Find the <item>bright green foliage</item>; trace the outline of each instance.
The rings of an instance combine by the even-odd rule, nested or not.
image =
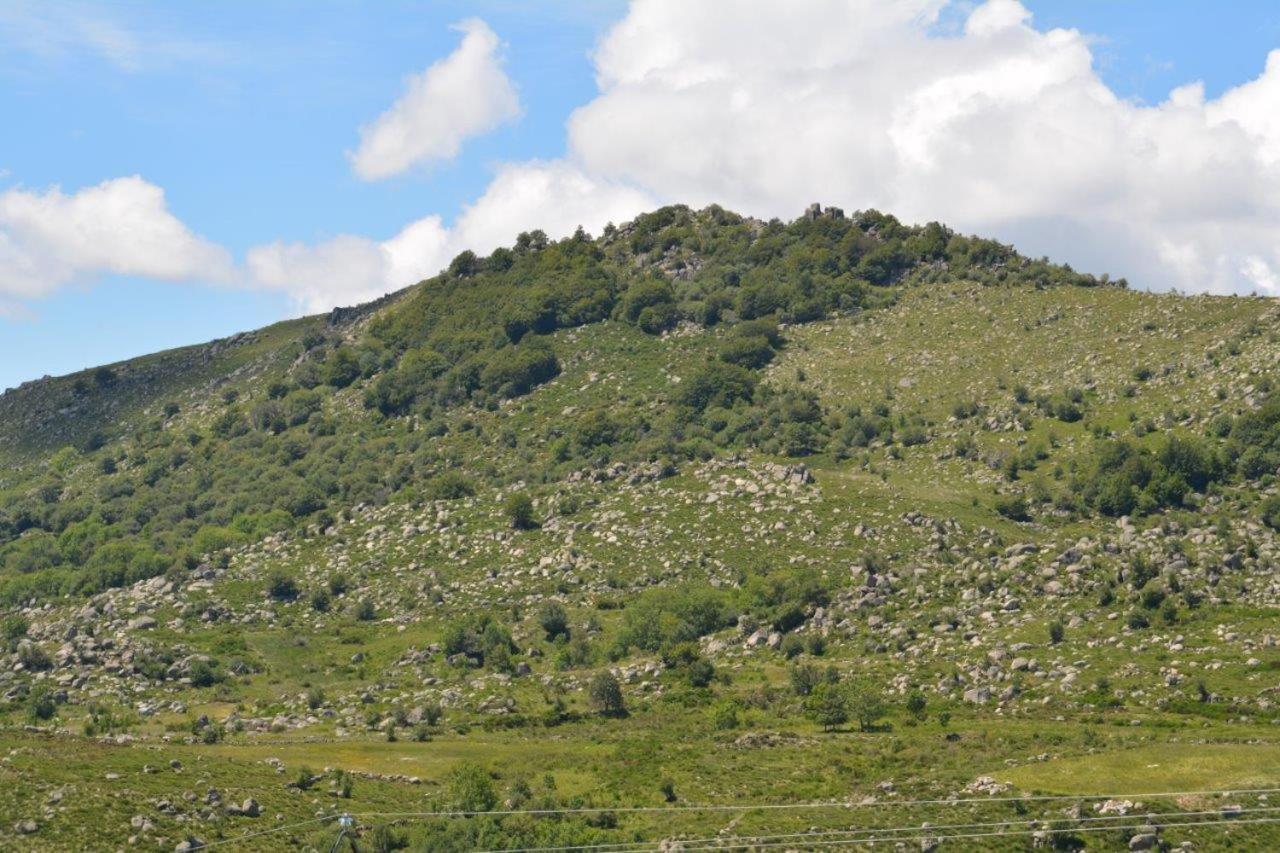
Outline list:
[[[465,812],[485,812],[493,810],[498,805],[498,796],[489,773],[475,764],[465,763],[458,766],[450,773],[446,782],[448,799],[452,808]]]
[[[599,713],[605,716],[621,716],[626,714],[625,702],[620,684],[615,676],[607,670],[594,675],[588,687],[588,695],[593,708]]]
[[[844,685],[824,682],[816,685],[806,699],[804,705],[806,713],[815,723],[822,726],[824,730],[829,731],[847,722],[850,717],[850,698]]]

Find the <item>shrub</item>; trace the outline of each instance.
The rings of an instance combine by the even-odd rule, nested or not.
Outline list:
[[[446,782],[447,797],[451,807],[464,812],[487,812],[493,810],[498,803],[498,796],[489,773],[482,768],[472,763],[463,763],[454,768],[448,775]]]
[[[52,667],[52,660],[46,651],[40,646],[30,641],[24,641],[18,644],[18,659],[25,670],[31,672],[47,670]]]
[[[205,658],[195,658],[189,662],[187,675],[190,679],[193,686],[198,687],[207,687],[222,682],[227,677],[216,662]]]
[[[631,284],[624,295],[621,306],[622,316],[629,322],[641,324],[644,312],[649,309],[656,309],[662,313],[674,309],[674,293],[669,283],[661,280],[651,279]]]
[[[668,303],[662,303],[657,305],[646,307],[640,313],[636,321],[639,328],[643,331],[650,334],[658,334],[673,327],[679,319],[679,312],[674,304]]]
[[[810,695],[824,680],[822,674],[817,667],[807,664],[800,664],[792,668],[789,673],[789,678],[792,691],[796,696],[805,697]]]
[[[527,393],[535,387],[555,377],[561,371],[558,359],[548,343],[541,340],[530,340],[517,345],[510,345],[496,351],[480,372],[480,383],[486,390],[507,398],[519,396]]]
[[[461,473],[456,471],[448,471],[440,474],[430,480],[426,487],[426,496],[432,500],[455,500],[475,495],[475,487],[471,480]]]
[[[31,690],[26,699],[26,705],[28,716],[35,722],[47,721],[56,714],[56,703],[53,692],[46,684],[37,684]]]
[[[1001,515],[1013,521],[1025,522],[1030,520],[1029,508],[1025,499],[1020,495],[1000,496],[995,503],[995,509]]]
[[[1048,634],[1051,643],[1055,645],[1061,643],[1065,637],[1065,625],[1059,620],[1055,620],[1048,625]]]
[[[911,716],[918,720],[923,719],[925,715],[927,706],[927,700],[923,692],[919,690],[913,690],[908,696],[906,702],[906,709]]]
[[[699,413],[712,406],[729,408],[738,400],[750,402],[755,390],[756,381],[752,373],[743,367],[722,362],[710,362],[681,385],[676,397],[679,404]]]
[[[619,641],[625,647],[634,647],[651,652],[694,640],[730,625],[735,618],[725,594],[709,586],[685,585],[680,587],[652,589],[641,594],[626,609]]]
[[[532,500],[528,494],[523,492],[514,492],[507,497],[504,503],[503,511],[511,527],[517,530],[527,530],[537,528],[537,524],[534,513],[534,506]]]
[[[568,618],[564,607],[556,601],[546,601],[540,607],[538,613],[538,623],[544,632],[548,640],[553,640],[562,636],[567,638],[569,634]]]
[[[712,713],[712,722],[715,729],[720,730],[730,730],[738,728],[740,721],[737,705],[731,702],[722,702],[715,706]]]
[[[450,624],[445,631],[443,641],[444,651],[449,655],[463,655],[480,665],[497,660],[505,655],[509,661],[510,653],[516,649],[508,630],[490,616],[486,614],[465,617]]]
[[[728,363],[750,369],[760,369],[767,365],[774,358],[774,351],[765,337],[761,336],[752,337],[735,337],[728,340],[721,346],[719,355],[720,359]]]
[[[1274,530],[1280,530],[1280,496],[1271,496],[1263,501],[1259,507],[1259,516],[1266,525]]]
[[[270,597],[278,601],[291,601],[297,598],[299,591],[299,587],[295,578],[283,570],[277,569],[269,575],[267,583],[267,592]]]

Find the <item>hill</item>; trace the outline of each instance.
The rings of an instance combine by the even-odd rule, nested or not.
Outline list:
[[[849,841],[850,821],[909,841],[1022,850],[1033,831],[1049,843],[1110,849],[1148,831],[1132,810],[1091,796],[1274,787],[1274,688],[1280,398],[1272,395],[1279,315],[1268,299],[1144,294],[933,224],[915,228],[879,213],[814,209],[789,224],[671,206],[591,237],[551,241],[536,231],[483,259],[464,252],[444,273],[376,303],[22,387],[0,397],[0,596],[5,605],[0,822],[47,849],[234,842],[246,849],[329,848],[340,811],[356,815],[363,844],[439,850],[613,844],[648,849],[662,839],[755,836],[801,848]],[[1170,843],[1280,842],[1265,824],[1220,825],[1221,805],[1266,808],[1259,793],[1146,798]],[[684,806],[813,804],[820,800],[861,807],[705,811]],[[961,841],[978,824],[1006,834]],[[1021,790],[1063,799],[1016,800]]]

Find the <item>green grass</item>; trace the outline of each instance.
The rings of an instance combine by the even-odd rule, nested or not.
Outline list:
[[[1010,782],[1022,790],[1061,794],[1093,794],[1109,792],[1130,796],[1148,793],[1191,791],[1220,791],[1280,787],[1280,744],[1259,743],[1168,743],[1035,763],[1009,770],[997,770],[992,773],[997,779]]]

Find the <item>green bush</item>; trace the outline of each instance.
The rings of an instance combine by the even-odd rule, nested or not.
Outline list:
[[[678,587],[648,590],[634,599],[624,612],[622,631],[619,640],[624,647],[633,647],[652,652],[671,646],[696,640],[700,637],[729,626],[735,617],[727,597],[724,593],[708,586],[686,585]]]
[[[462,473],[454,471],[446,471],[431,479],[426,486],[425,493],[429,500],[456,500],[475,495],[475,484]]]
[[[755,391],[756,379],[750,371],[740,366],[723,363],[712,362],[704,366],[696,373],[682,383],[677,395],[678,403],[698,413],[712,406],[729,408],[737,401],[750,402]]]
[[[545,341],[533,340],[504,347],[493,354],[480,372],[480,383],[486,390],[508,398],[528,393],[531,389],[555,377],[560,371],[560,365],[553,350]]]
[[[720,359],[730,364],[736,365],[749,369],[759,369],[765,367],[774,357],[774,350],[763,335],[750,337],[735,337],[727,339],[721,347],[719,355]]]
[[[268,577],[266,589],[269,596],[278,601],[291,601],[297,598],[299,591],[298,583],[292,575],[281,569],[272,571]]]
[[[503,506],[503,512],[512,528],[518,530],[528,530],[536,528],[537,524],[533,502],[530,496],[524,492],[512,492],[505,500]]]
[[[562,604],[554,601],[548,601],[539,606],[537,620],[545,635],[547,640],[553,641],[561,637],[569,638],[568,616]]]

